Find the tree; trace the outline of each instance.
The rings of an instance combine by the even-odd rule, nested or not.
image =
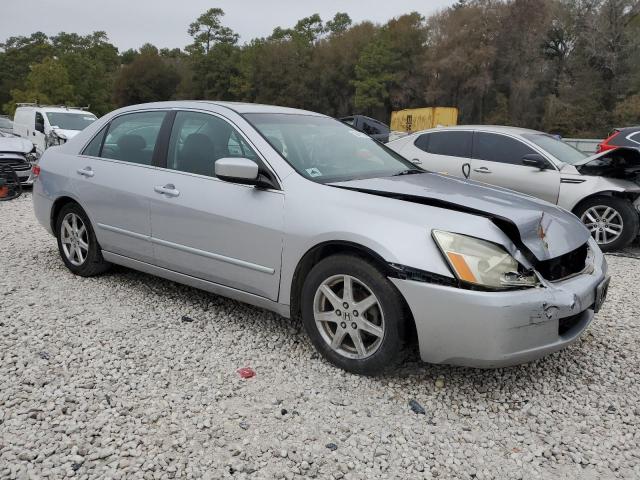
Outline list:
[[[174,67],[166,63],[158,54],[157,49],[149,45],[128,65],[123,66],[115,82],[114,101],[118,106],[124,106],[139,103],[168,100],[172,98],[180,81],[179,75]]]
[[[347,31],[352,24],[352,21],[350,17],[347,13],[337,12],[333,19],[326,22],[325,30],[329,32],[334,35],[341,34]]]
[[[26,102],[36,102],[46,104],[73,104],[75,99],[73,86],[69,82],[69,76],[67,71],[61,61],[51,58],[47,58],[43,62],[33,66],[26,80],[24,90],[14,88],[11,92],[12,101],[4,108],[8,111],[12,112],[15,108],[15,103]]]
[[[217,43],[224,43],[234,45],[238,42],[239,35],[221,24],[221,19],[224,15],[224,11],[219,8],[211,8],[197,18],[197,20],[190,24],[188,31],[189,35],[193,37],[193,44],[187,48],[191,53],[196,53],[208,54],[212,46]]]

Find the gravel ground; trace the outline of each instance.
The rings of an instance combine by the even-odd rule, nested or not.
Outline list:
[[[525,366],[489,371],[421,364],[414,355],[399,370],[381,378],[364,378],[338,371],[319,358],[301,330],[300,325],[258,309],[120,267],[99,278],[84,279],[71,275],[60,262],[54,240],[35,222],[29,192],[18,200],[0,203],[0,478],[258,478],[479,478],[640,478],[640,386],[639,259],[608,257],[613,280],[608,302],[582,340],[560,353]],[[241,380],[236,369],[251,366],[257,376]],[[409,401],[416,400],[427,414],[413,413]]]

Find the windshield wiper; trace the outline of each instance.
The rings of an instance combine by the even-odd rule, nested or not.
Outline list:
[[[426,172],[424,170],[414,169],[408,169],[404,170],[390,176],[399,176],[415,174],[424,173]]]

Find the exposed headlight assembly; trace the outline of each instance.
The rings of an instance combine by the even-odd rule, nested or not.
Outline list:
[[[534,287],[539,285],[539,280],[535,272],[526,270],[505,250],[500,246],[490,242],[469,236],[437,230],[433,230],[432,234],[453,272],[459,280],[468,284],[481,286],[493,289],[498,289]]]
[[[66,138],[63,137],[59,135],[55,131],[51,131],[45,138],[47,147],[54,146],[58,146],[63,144],[66,143]]]

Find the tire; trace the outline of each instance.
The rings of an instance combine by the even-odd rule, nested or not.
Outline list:
[[[574,212],[588,228],[603,252],[614,251],[625,247],[633,241],[638,234],[640,220],[638,213],[631,203],[625,199],[608,196],[597,196],[586,200],[578,205]],[[610,232],[616,232],[621,229],[621,231],[617,236]]]
[[[84,277],[89,277],[104,273],[111,265],[104,260],[92,226],[84,210],[76,203],[68,203],[62,207],[56,219],[55,227],[59,253],[65,265],[72,273]],[[75,217],[78,235],[74,236],[73,226]],[[80,253],[78,251],[74,246],[79,247]]]
[[[408,312],[403,299],[393,284],[373,265],[360,257],[341,254],[326,258],[313,267],[306,278],[302,289],[301,308],[303,325],[313,344],[323,357],[334,365],[352,373],[370,376],[376,375],[396,365],[403,357],[407,328]],[[346,283],[351,283],[353,295],[345,295]],[[341,338],[342,342],[334,348],[329,342]],[[326,286],[335,295],[327,294]],[[320,318],[328,320],[316,321],[316,315]],[[367,301],[371,306],[366,306],[363,300]],[[362,342],[355,342],[359,336]],[[345,302],[350,305],[344,309]],[[362,310],[357,310],[359,304]]]

